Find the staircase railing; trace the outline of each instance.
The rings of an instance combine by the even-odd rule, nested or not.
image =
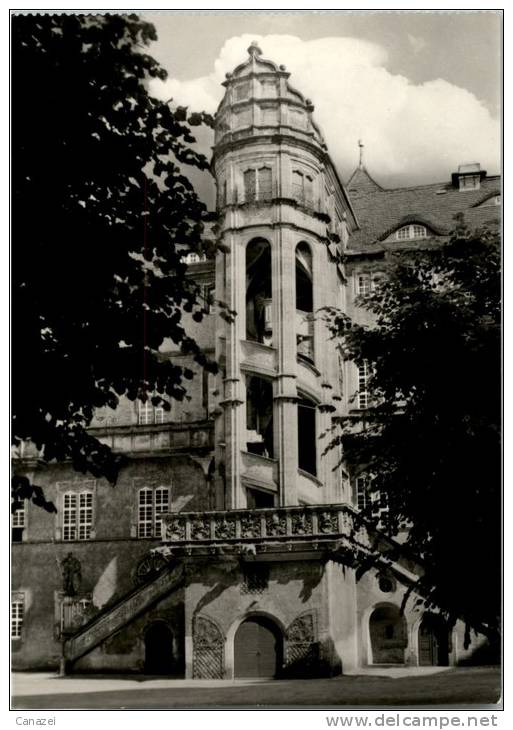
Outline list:
[[[145,611],[152,604],[166,594],[182,585],[184,581],[184,572],[183,565],[179,565],[171,569],[167,568],[151,582],[137,588],[123,597],[115,604],[96,616],[75,634],[64,642],[64,656],[66,661],[73,662],[97,646]]]

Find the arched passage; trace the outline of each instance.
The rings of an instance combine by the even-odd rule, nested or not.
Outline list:
[[[406,622],[397,606],[390,604],[377,607],[370,616],[369,629],[373,664],[403,664],[405,660],[405,650],[407,646],[407,637]]]
[[[234,677],[275,677],[279,675],[283,662],[283,636],[278,626],[269,618],[262,616],[253,616],[242,622],[238,628],[234,640]]]
[[[161,620],[150,624],[144,634],[145,656],[145,661],[144,668],[146,674],[172,674],[175,669],[175,663],[173,653],[173,633],[167,624]]]
[[[246,246],[246,339],[259,342],[271,346],[273,325],[272,320],[272,287],[271,264],[271,248],[269,242],[264,239],[254,239]]]
[[[423,617],[419,626],[418,635],[419,666],[448,666],[449,662],[449,633],[445,622],[442,617],[427,612]]]

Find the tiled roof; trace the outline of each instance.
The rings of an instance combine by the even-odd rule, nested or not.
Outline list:
[[[497,226],[500,218],[500,206],[481,206],[480,204],[501,190],[500,176],[487,177],[483,179],[479,190],[468,190],[461,192],[450,183],[437,183],[397,189],[384,189],[372,180],[365,169],[357,169],[351,177],[347,185],[349,196],[357,216],[360,227],[349,239],[348,250],[357,252],[381,249],[381,241],[400,226],[417,221],[431,229],[435,235],[448,235],[454,227],[456,214],[463,213],[465,221],[470,228],[476,228],[488,224]]]
[[[354,191],[360,194],[372,192],[379,190],[384,190],[373,179],[369,174],[365,167],[357,167],[351,176],[346,186],[346,187],[350,195]]]

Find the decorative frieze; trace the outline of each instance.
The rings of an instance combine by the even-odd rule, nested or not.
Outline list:
[[[172,549],[173,545],[189,548],[204,546],[211,547],[218,545],[233,545],[249,543],[260,546],[263,542],[270,544],[275,541],[293,544],[303,542],[316,543],[316,547],[327,540],[338,541],[345,537],[358,538],[359,542],[366,543],[366,534],[363,530],[355,531],[354,510],[346,505],[324,505],[237,510],[195,513],[174,513],[162,515],[164,526],[164,540]]]

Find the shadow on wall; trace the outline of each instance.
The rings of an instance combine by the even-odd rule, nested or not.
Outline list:
[[[471,655],[458,661],[458,666],[490,666],[501,665],[501,647],[500,640],[498,640],[493,642],[487,641],[476,649]]]
[[[326,678],[340,675],[342,672],[342,664],[331,638],[328,638],[322,641],[317,641],[306,646],[302,649],[298,647],[299,651],[293,646],[287,648],[287,657],[281,675],[284,678],[304,679],[311,678]]]

